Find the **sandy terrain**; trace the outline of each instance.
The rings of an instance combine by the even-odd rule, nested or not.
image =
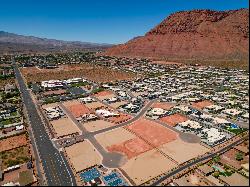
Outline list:
[[[120,106],[128,103],[124,101],[122,101],[118,102],[109,104],[111,107],[116,108],[120,107]]]
[[[51,108],[58,107],[58,104],[56,103],[52,103],[50,104],[42,105],[43,110],[44,109],[49,108],[53,107]]]
[[[61,90],[63,89],[59,90],[53,90],[55,91],[51,90],[53,91],[48,91],[43,93],[44,96],[57,95],[65,94],[66,92],[66,90]]]
[[[132,134],[123,128],[117,128],[117,129],[103,133],[99,134],[95,136],[97,140],[102,146],[102,147],[106,148],[115,144],[119,144],[131,139],[135,138],[135,135]]]
[[[111,152],[116,152],[121,153],[127,156],[128,159],[130,159],[159,146],[172,141],[176,139],[178,135],[174,132],[153,122],[144,119],[140,119],[140,120],[131,125],[127,127],[124,127],[124,129],[128,129],[135,133],[138,137],[124,141],[125,142],[118,143],[107,147],[107,150]]]
[[[202,109],[208,106],[214,105],[212,104],[214,103],[208,100],[202,100],[204,101],[197,102],[193,102],[192,105],[194,108]]]
[[[160,118],[161,121],[166,123],[166,124],[171,126],[173,127],[179,123],[181,123],[186,121],[189,119],[185,116],[180,114],[173,114],[173,115],[162,117],[164,118]]]
[[[88,130],[86,131],[92,132],[103,129],[110,127],[115,125],[115,124],[102,120],[95,120],[97,121],[92,121],[80,124]]]
[[[157,147],[166,143],[173,141],[177,139],[178,135],[177,133],[167,128],[160,125],[155,122],[150,121],[142,118],[142,119],[139,120],[135,122],[131,125],[124,127],[127,129],[134,132],[137,136],[144,138],[142,139]]]
[[[157,102],[153,104],[151,108],[161,108],[165,110],[169,110],[175,105],[173,104],[172,104],[164,102]]]
[[[139,155],[142,153],[143,153],[152,149],[153,149],[153,147],[146,143],[146,142],[139,138],[135,138],[128,140],[120,144],[115,144],[106,148],[110,152],[115,152],[122,153],[122,154],[127,156],[127,159],[130,159]]]
[[[132,118],[131,116],[126,114],[120,113],[119,114],[121,115],[117,116],[108,118],[108,120],[112,122],[112,123],[116,123],[117,124],[125,122]]]
[[[78,132],[79,133],[81,132],[79,128],[68,118],[62,118],[57,120],[51,121],[51,125],[52,125],[56,133],[57,137],[65,136],[68,135],[73,134]]]
[[[120,168],[125,171],[128,175],[136,184],[137,185],[139,185],[171,169],[175,167],[176,165],[168,159],[166,158],[158,152],[154,150],[151,150],[136,157],[129,160],[125,165]]]
[[[107,90],[103,91],[100,92],[95,94],[94,96],[101,100],[107,99],[110,98],[115,97],[115,94],[112,93],[114,92]]]
[[[95,165],[100,164],[101,164],[101,158],[99,154],[92,145],[88,141],[84,141],[73,145],[69,147],[65,148],[66,153],[70,160],[70,162],[73,166],[76,171],[77,172],[81,171]]]
[[[93,81],[100,82],[108,82],[116,80],[130,80],[136,77],[135,76],[135,75],[131,73],[121,72],[123,71],[111,70],[111,69],[99,66],[94,66],[87,64],[81,64],[79,65],[62,65],[55,69],[39,69],[35,67],[23,68],[21,68],[21,71],[25,78],[26,78],[27,82],[32,82],[30,81],[38,82],[48,80],[55,80],[59,79],[59,80],[72,78],[79,77],[83,77]]]
[[[1,140],[0,143],[0,152],[9,150],[22,146],[26,145],[28,142],[25,134],[21,134],[23,135],[16,136]]]
[[[90,109],[95,109],[101,107],[105,107],[105,105],[100,102],[94,102],[90,103],[87,103],[84,105]]]
[[[160,149],[161,150],[172,158],[179,163],[182,163],[187,161],[191,159],[200,155],[202,155],[209,151],[210,150],[201,145],[197,143],[186,143],[179,139],[176,140],[171,142],[170,142],[159,147]]]
[[[77,118],[82,116],[82,115],[91,113],[91,112],[88,107],[87,107],[83,104],[76,100],[72,101],[68,101],[63,103],[63,104],[73,115],[73,116]]]

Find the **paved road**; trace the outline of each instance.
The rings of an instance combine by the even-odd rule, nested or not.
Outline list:
[[[206,160],[211,158],[217,155],[218,154],[220,154],[232,148],[243,141],[242,139],[237,141],[236,141],[220,150],[214,153],[210,153],[210,154],[206,156],[193,161],[193,162],[187,164],[169,173],[157,181],[152,184],[151,186],[156,186],[163,182],[165,180],[181,172],[186,169],[199,163]]]
[[[18,82],[20,89],[24,105],[25,105],[34,138],[31,137],[38,151],[39,156],[45,173],[45,176],[47,181],[47,185],[52,186],[75,186],[76,182],[73,174],[66,160],[53,145],[46,131],[43,123],[41,118],[38,113],[38,112],[29,92],[28,91],[17,65],[15,65],[14,70],[15,70],[16,78]]]
[[[249,122],[244,122],[232,120],[228,118],[224,117],[220,115],[212,114],[201,109],[195,108],[197,110],[205,114],[214,116],[219,118],[224,119],[230,122],[238,125],[239,127],[249,129]],[[192,106],[187,104],[186,106],[188,106],[192,108],[194,107]]]

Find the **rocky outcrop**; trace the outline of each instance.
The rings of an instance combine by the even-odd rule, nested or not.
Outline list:
[[[146,36],[136,38],[124,44],[110,48],[106,51],[106,55],[141,57],[149,57],[173,59],[249,59],[249,18],[248,20],[249,13],[249,9],[239,9],[241,10],[223,11],[202,10],[184,11],[178,12],[171,15],[161,23],[145,35]]]

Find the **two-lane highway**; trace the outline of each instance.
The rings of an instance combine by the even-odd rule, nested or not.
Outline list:
[[[60,154],[60,153],[53,145],[47,133],[41,118],[38,112],[25,83],[22,76],[16,64],[14,67],[16,77],[21,93],[22,97],[26,110],[34,138],[32,142],[34,142],[37,149],[45,174],[47,185],[52,186],[75,186],[76,182],[73,173],[66,160],[64,156]]]

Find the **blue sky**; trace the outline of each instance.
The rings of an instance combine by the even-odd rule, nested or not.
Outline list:
[[[116,44],[125,42],[137,36],[143,35],[149,30],[159,23],[170,14],[182,10],[203,9],[228,10],[249,7],[248,0],[0,0],[1,5],[0,16],[0,30],[26,35],[30,35],[49,38],[66,40],[83,41],[102,43],[112,43]]]

